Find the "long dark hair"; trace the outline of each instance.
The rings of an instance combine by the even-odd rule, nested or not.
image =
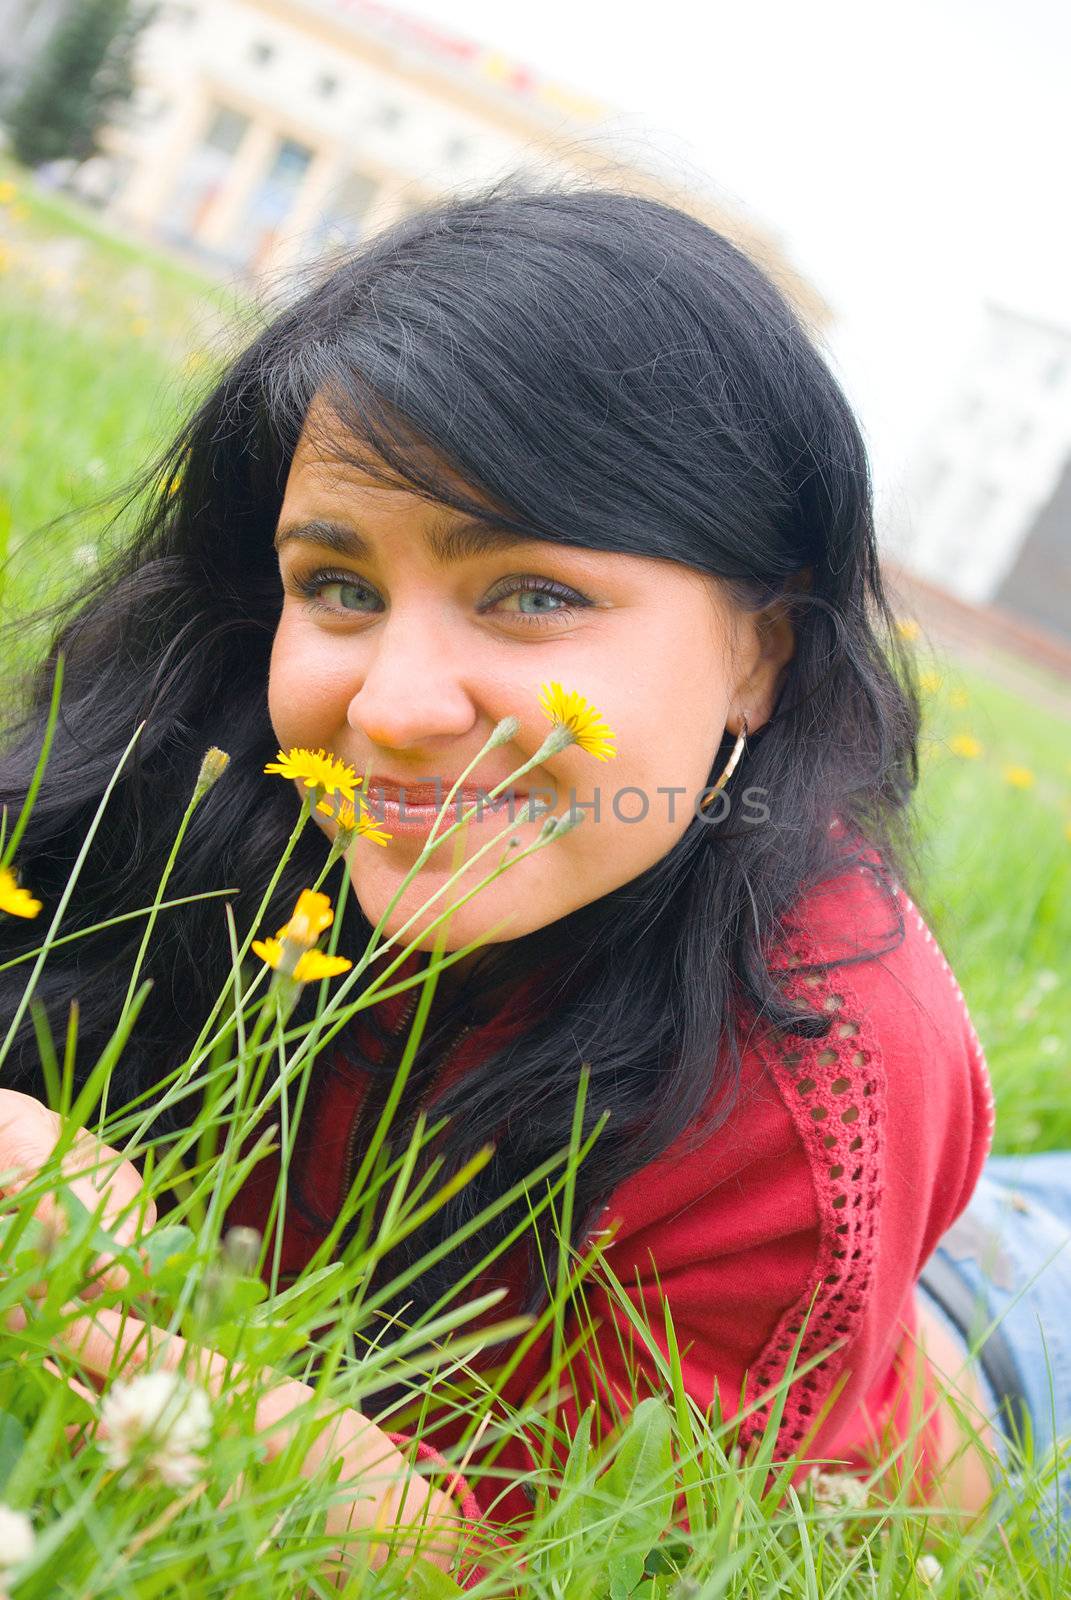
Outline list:
[[[524,1038],[484,1062],[436,1105],[452,1121],[439,1151],[451,1168],[490,1140],[494,1159],[412,1245],[421,1251],[568,1141],[581,1062],[590,1063],[587,1124],[609,1109],[610,1121],[581,1170],[574,1214],[577,1241],[614,1188],[695,1125],[718,1086],[723,1117],[740,1064],[734,1023],[743,1007],[800,1036],[823,1035],[829,1022],[788,1001],[769,955],[800,894],[845,869],[829,825],[834,815],[904,883],[914,865],[907,806],[917,778],[918,699],[879,574],[866,448],[848,403],[798,317],[767,275],[725,237],[679,209],[613,189],[528,186],[516,179],[409,217],[372,239],[281,311],[237,357],[141,482],[152,487],[129,537],[87,589],[60,605],[48,655],[27,675],[0,765],[0,801],[17,813],[40,749],[58,648],[65,654],[64,698],[53,751],[18,858],[23,878],[47,905],[55,904],[97,804],[138,721],[147,723],[112,798],[67,914],[68,931],[150,902],[206,747],[229,751],[231,768],[196,811],[168,891],[176,896],[228,885],[241,937],[295,822],[294,789],[262,774],[277,748],[267,711],[268,657],[283,598],[272,543],[290,461],[313,396],[329,393],[351,431],[355,460],[374,455],[420,494],[546,540],[670,560],[721,579],[738,606],[790,605],[798,642],[773,717],[748,748],[733,785],[762,787],[770,815],[765,825],[691,823],[669,854],[638,878],[553,925],[487,952],[465,994],[546,969],[548,992]],[[218,900],[165,913],[144,971],[155,983],[116,1072],[112,1106],[147,1087],[185,1056],[231,964],[227,933]],[[117,1019],[143,923],[132,921],[59,950],[36,988],[58,1039],[77,996],[81,1061],[89,1064]],[[263,925],[273,933],[324,863],[324,837],[310,825],[282,878]],[[422,1278],[417,1299],[428,1304],[517,1219],[510,1213]],[[7,1084],[42,1093],[37,1045],[27,1016],[9,1057]],[[7,957],[34,944],[33,925],[0,918],[0,952]],[[352,895],[344,915],[342,949],[362,949],[369,929]],[[27,968],[0,972],[0,1014],[12,1015]],[[449,466],[480,498],[444,479],[435,462]],[[730,739],[712,758],[712,778],[727,759]],[[415,1074],[407,1115],[427,1070]]]

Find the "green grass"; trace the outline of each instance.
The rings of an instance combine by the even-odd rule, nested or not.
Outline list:
[[[16,610],[72,583],[72,567],[89,560],[107,517],[107,509],[88,510],[90,503],[114,493],[162,446],[211,374],[220,352],[234,336],[249,307],[231,286],[212,283],[185,267],[112,235],[65,199],[36,195],[11,164],[0,161],[0,193],[16,192],[0,209],[0,347],[3,351],[4,380],[0,396],[0,557],[11,552],[7,600]]]
[[[731,1432],[687,1403],[675,1360],[664,1369],[669,1402],[640,1409],[630,1431],[590,1453],[580,1436],[543,1497],[522,1547],[498,1560],[482,1592],[590,1600],[630,1593],[653,1600],[891,1600],[926,1595],[1052,1598],[1068,1592],[1067,1549],[1048,1557],[1030,1538],[1043,1485],[1032,1471],[966,1536],[874,1486],[864,1507],[820,1503],[766,1480],[766,1458],[744,1467],[730,1457]],[[20,195],[0,208],[0,331],[5,355],[0,472],[0,534],[15,552],[4,603],[15,612],[77,582],[78,564],[90,562],[107,513],[78,509],[124,481],[167,437],[247,311],[237,295],[142,247],[116,238],[66,201],[33,196],[20,175],[0,164]],[[47,1269],[48,1291],[29,1335],[11,1335],[0,1368],[0,1502],[33,1509],[38,1553],[10,1588],[14,1600],[58,1596],[253,1596],[337,1593],[315,1572],[331,1485],[261,1459],[233,1395],[218,1407],[207,1469],[208,1492],[183,1503],[149,1475],[125,1487],[92,1443],[74,1454],[63,1430],[83,1424],[87,1410],[39,1360],[96,1250],[116,1240],[70,1199],[70,1235],[59,1244],[30,1225],[29,1202],[56,1181],[48,1170],[22,1202],[0,1207],[0,1314],[21,1302],[27,1283]],[[941,683],[929,690],[919,814],[925,839],[926,882],[921,904],[954,967],[986,1049],[997,1089],[1000,1146],[1009,1149],[1071,1146],[1071,1112],[1066,1093],[1071,1012],[1065,953],[1071,944],[1071,777],[1067,720],[1043,712],[990,677],[941,658]],[[111,1302],[238,1350],[249,1362],[284,1367],[329,1324],[349,1321],[359,1335],[368,1245],[322,1281],[291,1297],[281,1318],[240,1273],[219,1279],[218,1198],[241,1175],[235,1166],[243,1129],[254,1126],[264,1102],[234,1089],[251,1081],[259,1043],[278,1044],[263,994],[248,1006],[244,1034],[223,1018],[216,1052],[197,1069],[215,1088],[209,1116],[156,1155],[161,1165],[182,1154],[189,1182],[179,1220],[155,1232],[151,1275],[127,1252],[132,1284]],[[347,1595],[453,1594],[449,1579],[395,1564],[372,1578],[357,1565]],[[386,1369],[354,1364],[341,1334],[326,1343],[340,1364],[331,1390],[351,1402]],[[143,1109],[109,1107],[110,1143],[135,1140]],[[395,1226],[403,1227],[410,1205],[398,1162],[376,1182],[398,1182]],[[690,1536],[670,1529],[674,1490],[687,1499]],[[984,748],[975,760],[955,755],[949,741],[969,731]],[[437,1354],[426,1344],[411,1353],[435,1391]],[[1033,786],[1017,789],[1002,774],[1010,764],[1031,770]],[[209,1269],[217,1274],[212,1297],[190,1295]],[[242,1469],[246,1491],[228,1503],[223,1492]],[[941,1565],[931,1582],[918,1560],[929,1551]],[[218,1136],[224,1151],[196,1166]]]
[[[1067,974],[1067,952],[1071,945],[1071,724],[943,655],[939,665],[926,667],[942,680],[928,695],[918,812],[924,843],[926,911],[961,986],[990,1063],[998,1105],[998,1145],[1004,1150],[1071,1148],[1071,1106],[1067,1093],[1071,1051],[1071,987]],[[979,756],[970,760],[954,753],[953,739],[969,733],[982,748]],[[1003,776],[1009,768],[1023,768],[1033,781],[1022,789]]]

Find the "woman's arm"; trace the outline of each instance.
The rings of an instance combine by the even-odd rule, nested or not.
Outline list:
[[[410,1530],[391,1541],[396,1552],[418,1554],[444,1570],[452,1568],[467,1530],[460,1507],[452,1498],[416,1474],[389,1436],[352,1408],[321,1409],[321,1422],[299,1471],[309,1478],[329,1460],[342,1462],[338,1484],[351,1492],[334,1500],[326,1516],[325,1532],[339,1537],[355,1533],[386,1534],[393,1529]],[[287,1447],[299,1422],[317,1402],[313,1387],[266,1370],[259,1375],[213,1351],[197,1349],[181,1338],[108,1308],[102,1308],[67,1322],[52,1343],[74,1358],[96,1390],[121,1373],[127,1379],[143,1369],[180,1371],[187,1380],[201,1384],[213,1400],[248,1385],[256,1387],[255,1426],[271,1461]],[[387,1559],[388,1544],[361,1539],[359,1547],[374,1568]],[[333,1554],[344,1564],[347,1551],[342,1547]],[[97,1437],[106,1438],[106,1428],[98,1423]]]
[[[421,1555],[446,1569],[454,1562],[464,1521],[461,1505],[414,1473],[395,1443],[372,1422],[348,1408],[326,1416],[301,1469],[309,1477],[328,1456],[343,1459],[341,1482],[353,1485],[353,1498],[336,1500],[327,1516],[328,1533],[399,1526],[434,1528],[420,1537]],[[150,1363],[196,1371],[210,1394],[220,1395],[224,1381],[233,1386],[236,1368],[215,1352],[195,1352],[181,1339],[104,1308],[67,1322],[60,1337],[66,1353],[74,1356],[96,1389],[120,1369],[128,1376]],[[155,1224],[156,1206],[142,1191],[142,1179],[134,1165],[85,1130],[79,1130],[61,1166],[73,1192],[93,1212],[104,1197],[103,1222],[126,1245]],[[63,1132],[63,1118],[27,1094],[0,1089],[0,1194],[13,1195],[25,1189],[48,1163]],[[256,1407],[256,1428],[266,1438],[269,1460],[282,1451],[293,1432],[284,1419],[309,1405],[315,1394],[310,1386],[267,1373]],[[98,1297],[103,1287],[120,1290],[126,1282],[127,1271],[107,1256],[99,1257],[82,1292],[87,1300]],[[43,1194],[33,1213],[44,1225],[63,1229],[66,1217],[54,1193]],[[374,1566],[386,1558],[386,1547],[374,1545],[370,1558]],[[27,1324],[24,1312],[12,1313],[10,1331]],[[411,1549],[415,1535],[397,1547]]]

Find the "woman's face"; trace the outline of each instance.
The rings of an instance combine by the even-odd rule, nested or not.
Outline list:
[[[677,563],[501,535],[488,542],[461,513],[402,488],[388,488],[332,455],[331,414],[320,407],[311,412],[291,466],[276,536],[284,602],[270,658],[269,711],[280,748],[317,748],[370,773],[373,803],[382,779],[405,788],[410,828],[402,830],[397,806],[384,809],[388,846],[358,838],[347,857],[353,887],[368,921],[377,923],[428,836],[419,802],[437,782],[441,801],[502,718],[517,717],[516,736],[488,754],[465,782],[487,792],[535,754],[551,728],[538,700],[541,685],[553,681],[588,698],[615,734],[617,755],[601,762],[574,743],[517,780],[516,798],[539,791],[561,816],[574,805],[583,823],[514,865],[452,915],[445,946],[452,950],[488,934],[495,942],[532,932],[632,880],[667,853],[687,828],[726,727],[735,734],[745,713],[752,731],[769,716],[793,640],[788,622],[732,608],[717,582]],[[539,836],[541,820],[510,823],[508,811],[488,808],[463,836],[465,863],[496,834],[503,839],[413,926],[421,949],[433,948],[432,919],[495,867],[512,836],[528,846]],[[386,932],[396,932],[456,870],[457,834],[433,852],[388,919]],[[337,831],[334,820],[313,809],[313,819],[329,838]]]

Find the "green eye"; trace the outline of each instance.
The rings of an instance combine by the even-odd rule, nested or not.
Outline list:
[[[345,574],[327,571],[319,571],[298,582],[298,590],[308,598],[306,609],[334,614],[369,614],[362,607],[325,605],[316,598],[322,589],[336,586],[362,594],[367,599],[378,601],[379,597],[366,583],[351,573]]]
[[[529,575],[511,581],[512,585],[487,603],[488,609],[516,596],[519,607],[507,610],[506,614],[536,625],[552,619],[571,617],[577,609],[590,605],[586,598],[552,581]],[[527,607],[523,604],[526,600],[531,604]]]

